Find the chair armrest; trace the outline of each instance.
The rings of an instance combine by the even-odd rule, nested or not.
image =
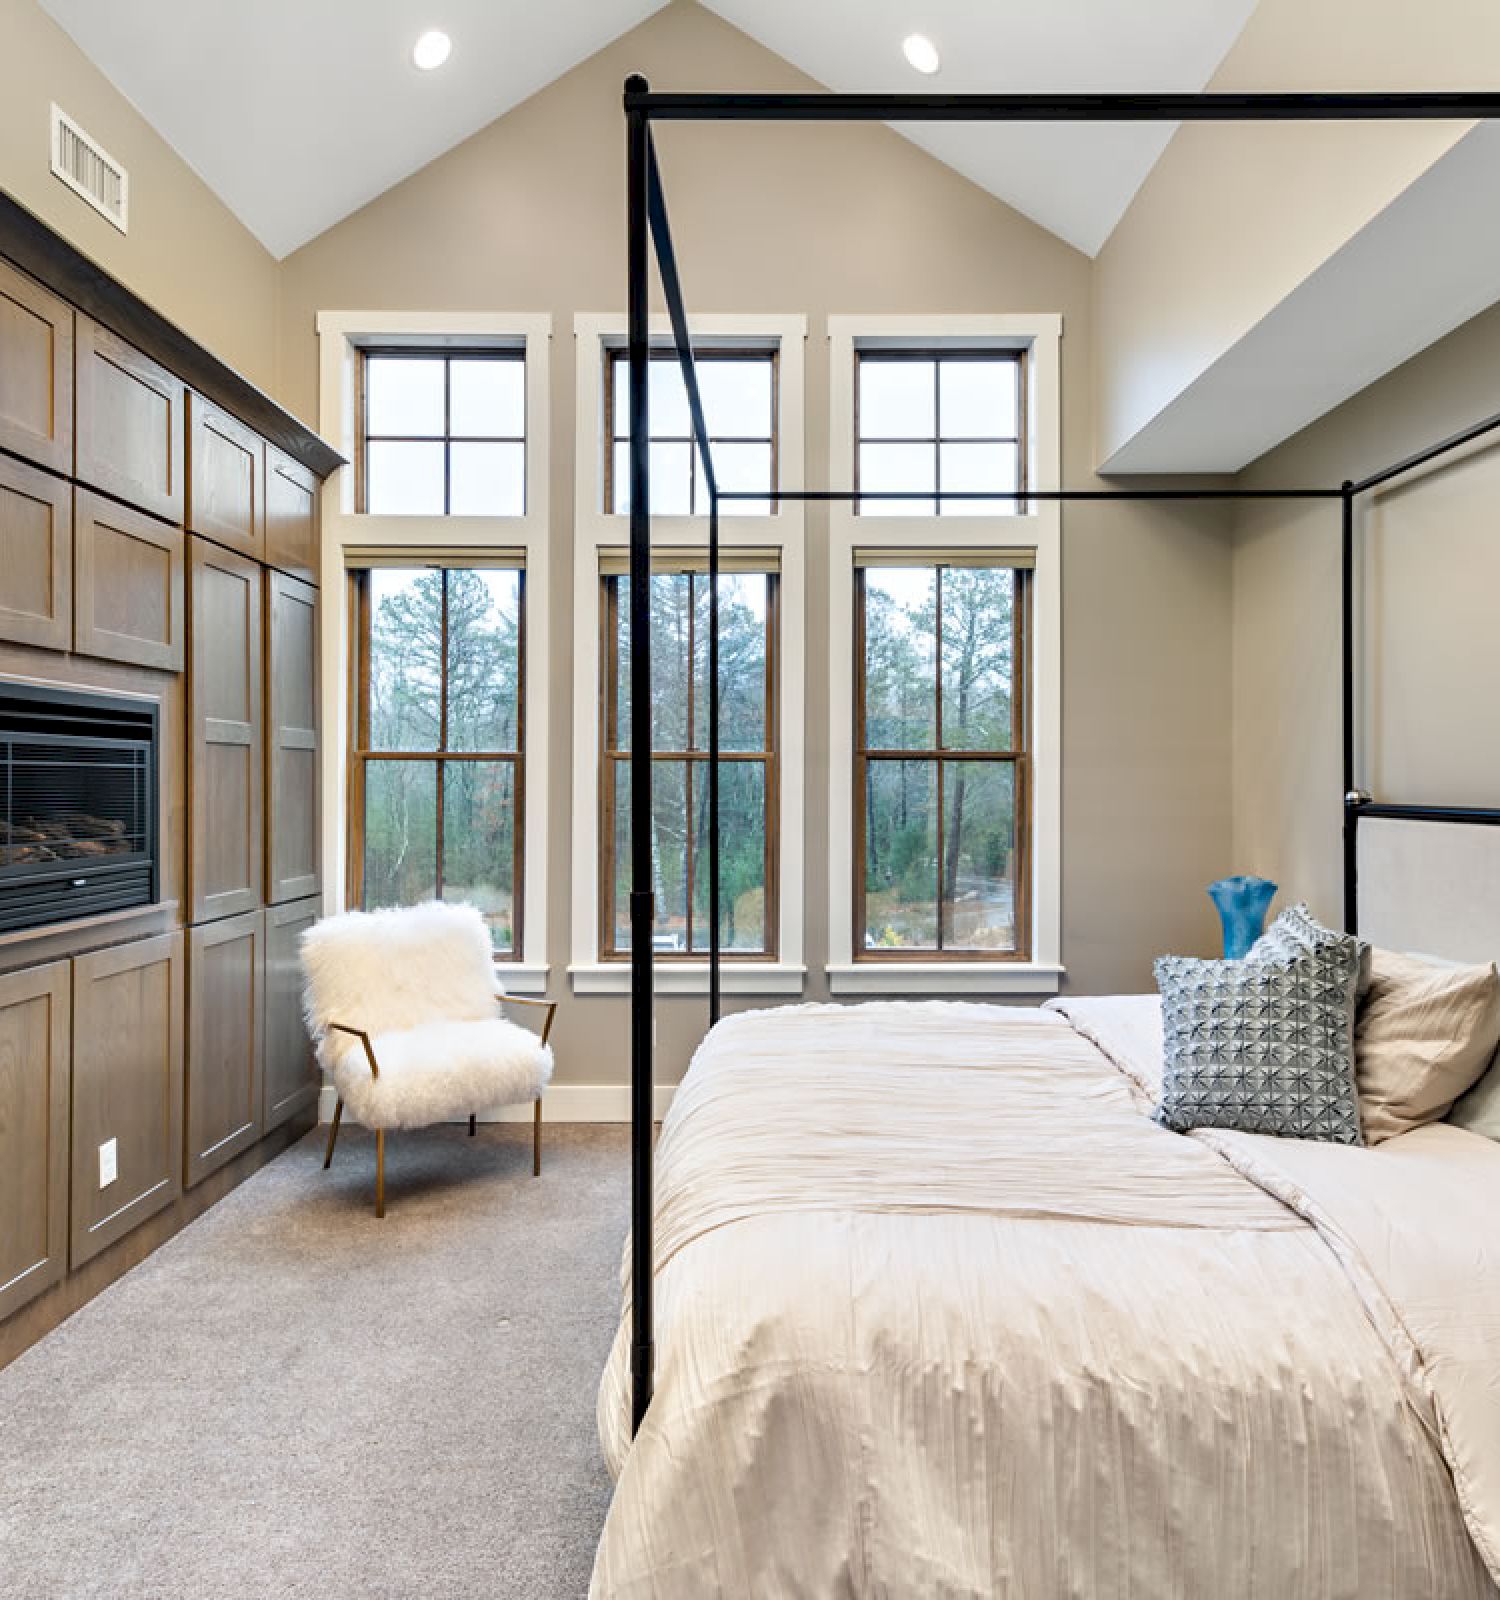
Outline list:
[[[500,994],[498,998],[501,1004],[514,1004],[545,1008],[546,1014],[540,1034],[540,1040],[543,1045],[547,1044],[550,1033],[558,1006],[558,1002],[537,999],[506,994]]]
[[[372,1074],[372,1078],[378,1079],[379,1070],[370,1035],[364,1030],[354,1027],[333,1022],[325,1024],[325,1031],[338,1031],[357,1037],[362,1043]]]

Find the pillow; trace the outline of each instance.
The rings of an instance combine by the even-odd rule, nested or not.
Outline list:
[[[1493,964],[1457,968],[1382,949],[1374,952],[1372,981],[1355,1024],[1355,1066],[1362,1125],[1367,1143],[1376,1144],[1447,1115],[1456,1100],[1483,1075],[1500,1041],[1500,975]]]
[[[1245,959],[1287,959],[1296,951],[1316,948],[1330,940],[1344,940],[1352,937],[1328,928],[1313,919],[1305,902],[1299,902],[1283,910],[1250,949]],[[1356,997],[1361,999],[1369,988],[1372,975],[1372,947],[1362,940],[1354,939],[1359,961]]]
[[[1176,1131],[1215,1127],[1357,1145],[1362,1143],[1353,1066],[1353,1017],[1361,964],[1360,942],[1316,925],[1300,907],[1281,915],[1243,961],[1207,961],[1171,956],[1158,959],[1154,968],[1162,999],[1164,1046],[1163,1089],[1155,1120]]]
[[[1456,1102],[1447,1120],[1454,1124],[1493,1140],[1500,1141],[1500,1054],[1499,1053],[1475,1085]]]

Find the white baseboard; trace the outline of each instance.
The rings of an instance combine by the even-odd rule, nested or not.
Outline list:
[[[584,1085],[564,1084],[548,1087],[543,1096],[543,1117],[546,1122],[569,1123],[629,1123],[630,1117],[628,1085]],[[479,1117],[482,1122],[528,1123],[533,1115],[530,1103],[506,1107]],[[654,1115],[660,1121],[670,1105],[676,1085],[657,1084],[654,1091]],[[331,1121],[337,1097],[332,1086],[326,1083],[320,1093],[319,1118],[324,1124]]]

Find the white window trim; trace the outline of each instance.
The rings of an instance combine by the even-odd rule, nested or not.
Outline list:
[[[319,340],[319,431],[353,463],[356,457],[354,400],[358,352],[364,345],[402,343],[523,349],[526,368],[526,510],[520,517],[359,515],[355,513],[353,465],[331,474],[322,491],[322,674],[323,754],[325,912],[344,908],[347,837],[348,662],[351,646],[345,592],[345,551],[419,547],[461,562],[465,550],[480,556],[486,548],[524,549],[526,581],[525,765],[522,949],[515,961],[497,965],[499,980],[512,993],[542,993],[548,985],[546,894],[549,762],[547,687],[549,652],[548,518],[549,514],[548,390],[551,316],[487,312],[319,311],[316,323]]]
[[[599,959],[599,645],[598,598],[600,551],[628,543],[628,518],[603,510],[604,353],[626,337],[623,314],[580,314],[575,317],[576,373],[573,839],[572,952],[569,970],[577,994],[627,993],[630,986],[630,963]],[[782,503],[770,516],[720,515],[720,546],[780,549],[780,622],[778,959],[774,962],[725,961],[721,967],[723,991],[730,994],[800,994],[803,989],[805,633],[805,568],[802,502]],[[740,340],[779,346],[778,485],[803,486],[805,417],[804,378],[805,317],[768,315],[706,315],[689,318],[690,333],[696,340]],[[707,993],[708,962],[656,961],[655,990],[662,994]],[[653,517],[652,543],[677,547],[707,547],[707,516]],[[650,323],[653,341],[670,338],[669,323],[659,316]]]
[[[830,652],[829,891],[829,982],[832,993],[1037,994],[1057,992],[1064,969],[1061,962],[1061,514],[1058,502],[1040,502],[1005,517],[859,517],[850,502],[829,507]],[[853,838],[854,548],[923,546],[1029,548],[1035,551],[1032,597],[1032,958],[1026,962],[855,961],[852,930],[853,860],[846,842]],[[854,486],[855,355],[858,348],[989,345],[1027,351],[1027,484],[1038,489],[1060,488],[1060,343],[1063,319],[1055,314],[1004,316],[830,316],[830,483],[837,488]]]

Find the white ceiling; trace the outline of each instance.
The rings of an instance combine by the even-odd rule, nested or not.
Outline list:
[[[663,0],[262,0],[40,0],[48,12],[275,255],[285,255],[529,96],[660,8]],[[710,8],[833,90],[1054,91],[1194,91],[1202,88],[1254,9],[1253,0],[818,0],[708,0]],[[902,128],[918,144],[1079,248],[1097,252],[1171,135],[1169,126],[921,126]],[[455,52],[447,65],[428,75],[411,68],[408,51],[417,33],[434,25],[452,34]],[[943,51],[942,71],[926,79],[904,64],[899,41],[911,31],[926,32]]]

